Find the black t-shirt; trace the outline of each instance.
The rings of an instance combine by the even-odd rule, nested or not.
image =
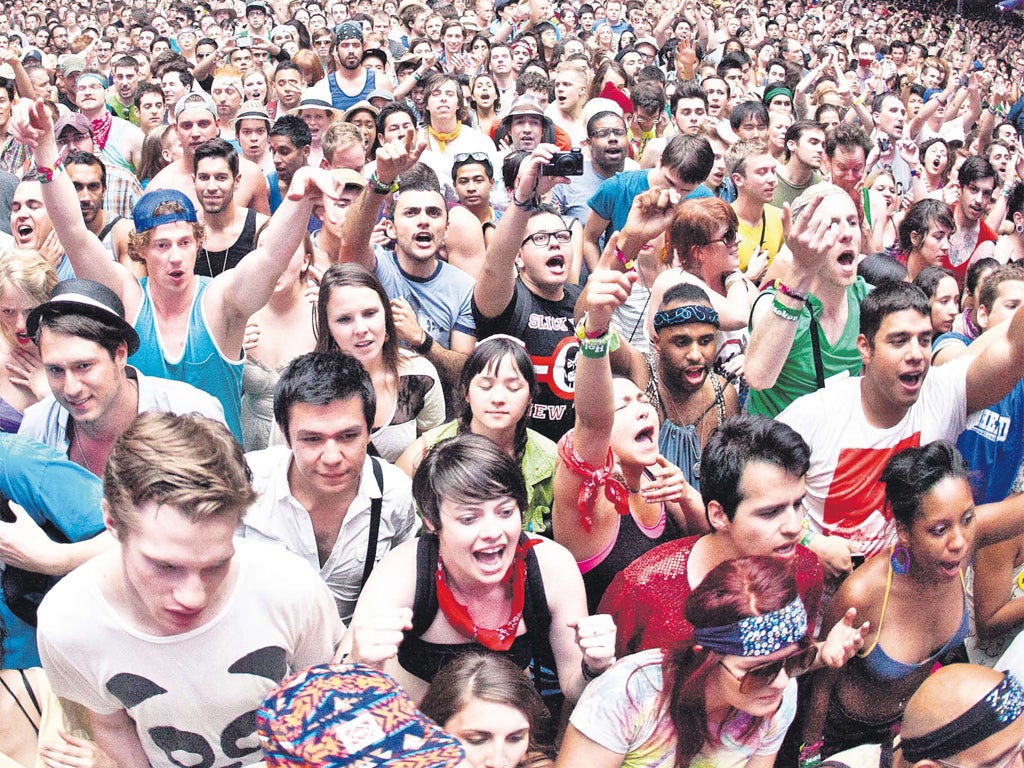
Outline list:
[[[532,406],[531,428],[555,441],[573,427],[575,417],[573,401],[577,356],[579,349],[572,322],[574,307],[582,290],[577,286],[567,284],[564,288],[563,298],[557,302],[544,299],[532,294],[521,280],[516,279],[512,300],[499,317],[484,318],[474,302],[472,307],[479,340],[497,334],[507,334],[523,340],[534,366],[539,392]]]

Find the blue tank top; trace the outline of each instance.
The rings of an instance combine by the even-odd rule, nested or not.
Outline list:
[[[885,593],[874,644],[857,654],[857,658],[868,674],[878,680],[895,681],[902,679],[924,667],[932,665],[948,652],[962,643],[970,632],[970,619],[965,586],[962,621],[953,636],[940,648],[920,663],[910,664],[892,659],[881,646],[879,640],[887,606],[893,572],[890,560]],[[963,577],[961,572],[961,582]]]
[[[145,375],[186,382],[216,397],[223,406],[227,425],[238,440],[242,440],[241,419],[241,398],[244,357],[236,361],[228,360],[218,348],[207,327],[202,308],[202,297],[212,279],[207,277],[197,277],[197,288],[190,311],[187,337],[181,357],[174,361],[169,360],[163,349],[148,289],[148,279],[142,278],[143,298],[134,326],[140,338],[140,347],[127,361]]]
[[[375,70],[366,69],[364,86],[358,94],[351,96],[345,93],[338,84],[335,72],[331,72],[327,77],[331,95],[332,104],[335,109],[345,110],[360,101],[368,100],[368,95],[376,88],[375,79]]]

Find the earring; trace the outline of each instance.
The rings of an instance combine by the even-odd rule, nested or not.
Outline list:
[[[908,549],[902,544],[897,544],[893,550],[890,559],[891,567],[894,572],[900,575],[904,575],[908,572],[910,564],[910,554]]]
[[[1020,234],[1024,232],[1024,225],[1018,224],[1014,227],[1016,233]]]

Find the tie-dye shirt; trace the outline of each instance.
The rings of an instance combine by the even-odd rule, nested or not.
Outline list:
[[[670,768],[675,765],[675,738],[670,721],[658,713],[662,686],[662,650],[650,649],[624,658],[587,686],[571,717],[571,724],[584,735],[610,751],[624,755],[622,768]],[[690,764],[689,768],[743,768],[752,756],[776,754],[795,715],[797,693],[796,680],[790,680],[783,693],[782,702],[776,713],[745,739],[740,738],[750,722],[750,716],[739,712],[722,725],[720,743],[706,745]],[[720,729],[712,724],[712,734]]]

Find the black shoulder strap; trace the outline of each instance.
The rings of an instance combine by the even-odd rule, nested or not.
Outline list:
[[[436,535],[424,534],[417,539],[417,557],[416,580],[411,635],[417,637],[425,633],[433,621],[439,608],[435,588],[435,571],[437,567],[439,543]]]
[[[116,216],[104,226],[98,236],[98,240],[102,241],[110,231],[117,222],[124,218],[120,216]]]
[[[371,516],[366,558],[364,566],[364,570],[361,581],[361,585],[365,585],[374,567],[375,563],[382,508],[382,499],[384,491],[383,484],[383,472],[379,459],[370,456],[371,464],[376,482],[381,495],[372,499],[370,512]]]
[[[808,301],[807,306],[810,316],[810,326],[809,331],[815,371],[816,384],[816,388],[820,389],[824,388],[825,384],[823,365],[820,347],[820,327],[815,317],[813,307]]]

